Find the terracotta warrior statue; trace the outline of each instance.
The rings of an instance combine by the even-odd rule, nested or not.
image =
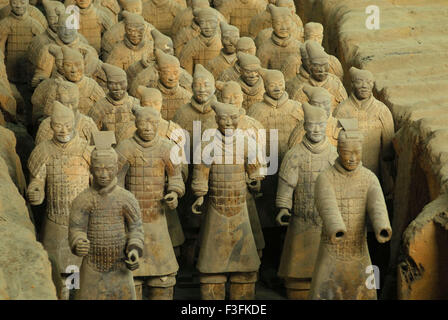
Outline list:
[[[252,17],[249,24],[249,36],[253,39],[257,36],[260,31],[267,28],[271,28],[272,26],[271,16],[268,5],[266,5],[266,9],[263,11]],[[269,4],[275,5],[277,0],[269,0],[268,3]]]
[[[56,79],[57,86],[55,89],[55,100],[68,107],[73,111],[75,119],[75,130],[82,139],[86,140],[89,144],[93,144],[92,135],[99,131],[92,118],[79,112],[78,105],[79,107],[79,90],[75,83],[58,79]],[[35,140],[36,145],[44,141],[51,140],[53,137],[53,131],[51,127],[51,117],[46,117],[41,123],[37,132]]]
[[[262,77],[260,76],[260,72],[261,68],[260,61],[256,56],[243,53],[238,53],[238,62],[240,69],[241,74],[237,81],[241,87],[243,94],[243,107],[247,112],[253,104],[259,102],[263,101],[265,92],[264,82]]]
[[[117,0],[93,0],[93,3],[97,9],[101,11],[108,16],[115,25],[118,21],[119,16],[121,9],[120,5]],[[71,5],[76,5],[76,0],[65,0],[64,3],[65,7],[69,7]]]
[[[339,132],[340,128],[338,125],[338,120],[332,115],[331,111],[332,97],[329,92],[325,89],[321,87],[315,87],[307,86],[303,89],[310,102],[308,103],[313,106],[323,108],[327,115],[326,134],[329,143],[336,147],[337,145],[337,139]],[[300,144],[304,135],[304,129],[302,125],[298,125],[292,132],[289,139],[288,146],[290,149],[295,145]]]
[[[300,42],[292,37],[293,25],[293,21],[290,9],[285,7],[277,7],[270,4],[269,8],[272,18],[273,31],[270,38],[258,47],[257,55],[260,59],[262,67],[272,69],[280,70],[285,61],[291,56],[300,56]]]
[[[266,6],[266,2],[262,0],[225,0],[216,7],[222,14],[226,19],[228,23],[237,27],[240,31],[240,36],[250,36],[249,31],[249,25],[252,18],[258,14],[264,11]]]
[[[249,300],[255,298],[255,284],[260,261],[254,239],[247,210],[246,196],[247,192],[246,173],[251,183],[264,179],[262,167],[255,157],[257,153],[249,145],[249,137],[237,130],[240,117],[240,109],[233,105],[214,102],[213,107],[215,111],[218,129],[208,145],[205,143],[197,152],[206,153],[201,162],[194,165],[192,189],[196,199],[192,206],[193,213],[200,214],[199,208],[204,202],[204,197],[208,195],[206,214],[201,227],[201,232],[199,257],[196,266],[200,273],[201,299],[206,300],[225,300],[225,285],[229,276],[231,300]],[[213,150],[209,154],[204,151],[211,146]]]
[[[125,39],[126,30],[125,29],[125,21],[124,19],[119,22],[115,24],[108,30],[104,33],[101,40],[102,54],[102,59],[106,61],[110,53],[114,48],[117,43],[119,43]],[[142,0],[125,0],[127,1],[122,1],[123,5],[123,12],[127,11],[138,15],[142,14]],[[149,22],[143,21],[146,27],[145,31],[143,35],[143,41],[152,41],[152,36],[150,31],[155,29]]]
[[[288,225],[278,272],[279,277],[284,279],[288,299],[297,299],[302,300],[307,299],[309,292],[314,266],[317,256],[321,234],[322,223],[314,203],[314,185],[319,174],[333,165],[337,156],[336,147],[330,144],[326,136],[327,114],[324,109],[303,103],[305,135],[300,144],[296,145],[285,154],[279,171],[279,175],[276,202],[276,207],[280,209],[275,221],[280,225]],[[283,221],[282,217],[290,217],[288,222]]]
[[[0,125],[4,125],[8,122],[17,122],[17,102],[12,89],[9,81],[7,77],[6,68],[4,61],[4,54],[0,49]]]
[[[203,8],[196,14],[198,18],[198,23],[201,30],[200,34],[188,42],[182,50],[182,52],[179,57],[180,64],[184,68],[191,74],[193,73],[194,67],[197,64],[207,65],[209,61],[218,56],[222,48],[220,36],[218,28],[218,21],[216,13],[212,8]]]
[[[82,260],[71,253],[68,240],[69,232],[68,228],[71,202],[84,190],[89,187],[91,149],[86,141],[80,138],[75,129],[75,117],[73,111],[55,100],[51,116],[51,127],[53,131],[53,139],[40,142],[32,152],[28,161],[28,166],[30,174],[30,181],[27,191],[28,200],[32,206],[41,205],[46,198],[46,216],[44,223],[41,241],[48,254],[57,264],[57,272],[65,276],[67,267],[71,265],[79,266]]]
[[[309,41],[305,44],[308,55],[309,63],[309,71],[310,75],[308,79],[301,77],[297,77],[288,83],[287,91],[291,98],[300,102],[308,102],[308,98],[302,89],[307,85],[315,87],[322,87],[328,90],[328,91],[332,96],[332,113],[340,102],[344,101],[347,97],[347,93],[341,81],[334,75],[328,72],[329,68],[329,59],[328,55],[318,43],[314,41]]]
[[[105,61],[106,63],[114,65],[126,71],[129,66],[138,61],[141,60],[145,52],[152,52],[154,49],[154,44],[152,40],[145,39],[144,34],[147,33],[145,22],[143,16],[125,11],[122,14],[124,18],[125,28],[125,35],[123,40],[115,44],[108,57]]]
[[[70,212],[69,239],[70,247],[74,254],[82,258],[82,264],[80,270],[80,289],[76,291],[75,300],[135,300],[136,296],[132,272],[139,267],[144,248],[144,238],[142,217],[138,201],[132,193],[117,185],[118,159],[117,154],[111,146],[115,142],[112,132],[98,132],[94,137],[95,149],[92,153],[91,171],[93,178],[92,186],[84,190],[73,202]]]
[[[104,131],[110,131],[114,132],[116,136],[126,127],[128,123],[133,123],[135,120],[132,110],[138,106],[139,106],[139,100],[127,94],[127,79],[126,74],[122,69],[104,62],[103,68],[107,76],[107,83],[109,90],[108,94],[97,102],[88,114],[94,121],[97,125],[99,130]]]
[[[28,53],[29,58],[34,64],[36,69],[31,83],[33,87],[37,87],[42,81],[49,78],[56,73],[55,57],[49,52],[50,46],[58,46],[60,47],[67,46],[80,52],[83,56],[85,73],[88,77],[94,77],[97,72],[98,66],[101,62],[95,49],[87,43],[87,40],[73,28],[68,28],[70,27],[69,23],[72,18],[71,16],[62,12],[58,17],[56,25],[56,34],[54,39],[47,38],[46,41],[43,37],[49,32],[50,28],[44,33],[34,38],[30,46]]]
[[[354,300],[373,299],[377,298],[376,290],[366,287],[366,269],[372,265],[367,245],[366,233],[367,214],[378,242],[384,243],[390,240],[392,233],[386,205],[379,181],[373,172],[363,166],[361,162],[364,136],[362,132],[357,129],[356,119],[339,119],[344,129],[339,133],[337,150],[339,155],[334,165],[320,174],[316,180],[314,197],[316,208],[322,220],[322,232],[318,255],[313,275],[309,297],[313,299]]]
[[[322,45],[324,28],[323,28],[322,24],[314,22],[308,22],[304,28],[304,37],[305,41],[309,40],[313,40],[317,42]],[[337,57],[333,56],[334,55],[329,55],[329,72],[335,75],[342,81],[344,76],[344,72],[341,64]]]
[[[349,98],[340,104],[334,112],[334,116],[339,119],[344,118],[354,118],[358,119],[359,130],[364,134],[362,160],[365,167],[373,171],[383,184],[386,196],[391,196],[393,189],[393,181],[391,177],[394,156],[393,151],[392,140],[394,136],[394,123],[392,115],[388,107],[373,96],[372,91],[375,84],[373,74],[367,70],[361,70],[353,67],[349,70],[352,83],[352,92]]]
[[[226,69],[233,66],[235,64],[236,60],[237,43],[239,39],[239,30],[235,27],[224,22],[220,23],[221,34],[221,38],[222,48],[219,55],[208,62],[206,68],[214,75],[215,79]]]
[[[218,76],[218,80],[223,82],[232,81],[237,81],[241,74],[241,69],[237,56],[237,59],[233,66],[229,67],[225,70]],[[255,56],[256,51],[256,47],[254,42],[251,38],[247,37],[241,37],[237,43],[237,53],[243,53]]]
[[[100,54],[101,52],[101,38],[105,31],[110,29],[115,23],[108,14],[103,11],[93,4],[93,0],[75,0],[76,5],[79,9],[79,32],[87,39],[89,44],[96,49],[97,53]]]
[[[287,58],[285,62],[282,66],[280,71],[284,74],[286,82],[286,88],[292,88],[289,90],[295,90],[300,87],[300,83],[308,81],[310,74],[310,64],[306,46],[307,41],[300,45],[300,57],[295,56],[291,56]]]
[[[33,3],[33,1],[29,1],[26,5],[26,10],[30,17],[34,18],[45,30],[48,26],[48,24],[46,18],[40,10],[36,7],[36,3]],[[17,9],[17,3],[11,4],[10,0],[5,0],[1,3],[5,2],[6,6],[2,7],[0,10],[0,20],[10,15],[10,13]],[[20,14],[15,13],[19,16]]]
[[[182,11],[183,7],[178,3],[174,0],[148,0],[143,2],[143,8],[142,15],[146,21],[150,23],[158,30],[168,36],[171,36],[171,27],[173,23],[175,17]]]
[[[220,98],[223,103],[227,104],[231,104],[238,108],[239,108],[241,115],[238,124],[238,129],[244,131],[242,132],[255,140],[260,144],[258,137],[259,130],[264,129],[260,122],[246,115],[246,111],[243,107],[243,101],[244,97],[240,85],[234,81],[223,82],[217,81],[216,86],[221,92]],[[247,188],[246,199],[250,223],[259,257],[262,258],[262,251],[265,247],[265,243],[262,229],[256,205],[255,198],[259,195],[260,187],[260,182],[254,183],[252,184],[248,183]]]

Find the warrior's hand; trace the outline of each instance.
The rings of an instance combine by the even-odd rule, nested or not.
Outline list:
[[[377,241],[380,243],[384,243],[389,241],[391,238],[392,234],[392,230],[389,228],[384,228],[377,232],[376,235]]]
[[[167,194],[166,194],[164,198],[164,200],[167,205],[169,209],[174,210],[178,205],[178,194],[175,192],[171,192]]]
[[[192,211],[194,214],[198,214],[198,215],[202,214],[202,212],[198,210],[200,206],[202,206],[204,202],[204,197],[202,196],[198,198],[197,198],[193,204],[192,207]]]
[[[289,225],[289,221],[287,222],[285,222],[281,219],[286,216],[288,217],[291,217],[291,215],[288,210],[289,209],[283,208],[279,211],[279,212],[276,217],[276,221],[279,226],[287,226]]]
[[[126,265],[129,270],[133,271],[139,268],[139,257],[138,252],[136,249],[132,249],[128,254],[128,260],[125,260]]]
[[[27,190],[27,195],[31,205],[40,205],[42,202],[43,198],[42,194],[43,190],[37,186],[33,186]]]
[[[259,180],[249,180],[247,184],[248,187],[250,191],[254,193],[258,193],[260,191],[261,185],[261,181]]]
[[[75,248],[75,254],[80,257],[87,256],[90,248],[90,241],[87,239],[81,239],[77,241]]]

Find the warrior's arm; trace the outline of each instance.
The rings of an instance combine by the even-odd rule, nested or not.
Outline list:
[[[191,42],[190,42],[186,44],[182,50],[179,60],[181,67],[185,69],[188,73],[192,75],[193,73],[193,59],[194,51],[192,47]]]
[[[5,47],[10,31],[10,29],[7,24],[7,19],[3,19],[0,24],[0,49],[4,54],[5,58],[6,56]]]
[[[39,144],[32,152],[28,161],[28,166],[30,173],[30,182],[27,189],[27,194],[31,205],[41,205],[45,197],[46,168],[45,159],[45,154],[44,154],[46,150],[42,150],[42,148]]]
[[[205,196],[208,192],[208,184],[210,168],[204,164],[195,164],[193,168],[193,172],[192,183],[191,187],[193,192],[196,197],[200,197]]]
[[[386,205],[382,190],[378,178],[372,174],[370,187],[368,191],[367,198],[367,211],[373,227],[378,242],[383,243],[389,241],[392,235],[392,231],[389,219]]]
[[[298,181],[298,159],[294,149],[288,151],[285,156],[282,162],[279,173],[278,186],[276,200],[276,206],[279,208],[285,208],[291,211],[292,207],[292,199],[294,190],[297,185]]]
[[[166,154],[164,158],[164,162],[166,167],[166,171],[168,179],[167,192],[176,192],[180,198],[185,194],[185,185],[182,176],[182,163],[175,164],[171,159],[171,149],[169,149]],[[174,147],[175,143],[169,144]]]
[[[382,124],[382,133],[381,137],[382,141],[382,157],[384,161],[391,161],[393,158],[393,154],[392,141],[394,137],[394,121],[391,113],[386,106],[380,115],[380,120]]]
[[[72,251],[74,254],[77,245],[80,240],[87,240],[87,232],[89,217],[89,202],[85,195],[87,194],[82,192],[72,203],[70,211],[69,226],[69,244]]]
[[[334,243],[343,238],[346,232],[346,227],[341,215],[336,198],[336,196],[332,185],[326,176],[327,172],[323,172],[318,177],[315,186],[315,205],[323,221],[323,226],[326,233],[330,238],[333,243]]]
[[[137,200],[132,193],[128,192],[127,193],[128,196],[123,206],[123,210],[128,232],[127,235],[127,244],[126,253],[129,253],[131,250],[136,249],[141,257],[143,253],[144,239],[144,233],[143,229],[141,213],[139,205]]]
[[[126,156],[129,152],[129,147],[126,141],[126,139],[118,144],[115,150],[118,156],[118,162],[117,160],[118,170],[117,179],[120,186],[124,187],[125,179],[127,173],[129,169],[130,165],[128,158]]]
[[[237,137],[237,144],[239,139],[245,139],[245,152],[244,156],[245,164],[245,168],[249,178],[249,180],[257,180],[259,181],[264,179],[266,172],[266,162],[263,151],[263,146],[260,146],[255,139],[245,135],[242,132],[241,138]]]

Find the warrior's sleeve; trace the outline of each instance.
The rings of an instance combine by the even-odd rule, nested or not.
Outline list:
[[[292,209],[292,199],[294,190],[297,185],[298,181],[298,161],[297,148],[293,148],[295,149],[288,150],[284,157],[280,167],[279,174],[278,186],[276,200],[276,206],[279,208],[286,208],[290,210]]]
[[[168,184],[167,189],[168,193],[173,191],[177,193],[179,197],[183,196],[185,192],[185,185],[183,180],[181,170],[182,172],[182,162],[177,161],[180,159],[172,159],[173,156],[171,151],[173,147],[176,147],[175,143],[169,142],[166,147],[164,158],[165,168],[168,180]]]
[[[143,229],[141,213],[139,205],[137,200],[133,194],[125,190],[126,192],[126,197],[123,206],[123,210],[125,219],[127,226],[127,246],[126,251],[127,253],[136,248],[139,253],[140,258],[143,254],[144,238],[144,233]]]
[[[338,104],[347,99],[348,97],[348,95],[345,88],[344,87],[342,83],[339,79],[340,78],[336,78],[338,83],[338,97],[335,97]]]
[[[260,148],[256,140],[241,133],[241,137],[245,140],[245,153],[244,155],[246,171],[250,180],[263,180],[266,173],[266,159],[264,158],[263,147]]]
[[[87,239],[87,231],[89,219],[90,205],[91,203],[89,197],[90,192],[87,190],[80,194],[73,200],[70,211],[69,226],[69,244],[71,249],[74,254],[75,250],[75,247],[78,241],[82,239]]]
[[[326,233],[334,244],[337,240],[341,239],[346,232],[346,227],[341,215],[336,198],[334,187],[327,177],[328,171],[325,171],[319,175],[316,181],[315,188],[315,205],[323,221],[323,227]]]
[[[37,145],[44,141],[49,140],[51,139],[53,135],[53,131],[51,127],[50,122],[45,119],[46,120],[42,121],[40,125],[36,134],[35,143]]]
[[[384,161],[389,161],[393,159],[392,141],[394,137],[394,123],[392,115],[389,109],[383,104],[383,109],[380,114],[380,120],[382,124],[382,137],[381,135],[382,143],[382,157]]]
[[[192,75],[193,73],[193,65],[194,45],[193,47],[194,39],[186,44],[182,50],[179,60],[181,67],[185,69],[188,73]]]
[[[270,55],[268,48],[264,45],[260,47],[260,50],[257,50],[256,55],[259,59],[262,67],[265,68],[269,68],[269,65]]]
[[[298,124],[297,125],[293,130],[289,138],[288,143],[288,148],[290,149],[296,145],[300,144],[302,141],[305,131],[303,127],[303,123],[302,122]]]
[[[205,196],[208,192],[208,183],[209,179],[210,167],[204,163],[199,163],[201,164],[194,164],[193,166],[192,183],[191,187],[194,194],[197,197]],[[203,149],[199,150],[200,151]]]
[[[99,130],[101,130],[103,127],[103,120],[105,116],[105,114],[103,111],[103,109],[100,101],[99,101],[95,103],[95,104],[90,110],[88,114],[88,115],[94,122]]]
[[[115,150],[117,154],[118,158],[117,164],[118,166],[118,172],[117,176],[118,184],[124,187],[124,183],[127,172],[129,168],[129,164],[128,155],[130,153],[131,149],[128,141],[126,140],[122,140],[124,141],[119,142]]]
[[[106,32],[105,31],[110,29],[114,24],[114,22],[112,18],[108,15],[100,10],[98,10],[98,14],[99,14],[102,27],[102,33]]]
[[[330,72],[337,76],[341,81],[343,80],[344,72],[341,64],[337,57],[330,55],[329,58],[330,56],[329,62],[330,60]]]
[[[8,25],[8,19],[4,18],[4,19],[0,21],[0,49],[4,54],[5,52],[5,48],[8,37],[10,32],[10,28]]]
[[[41,51],[36,60],[36,67],[35,71],[34,78],[38,79],[38,78],[43,80],[44,79],[50,78],[51,74],[54,64],[55,61],[53,56],[48,52],[48,46],[43,47]]]
[[[226,21],[230,21],[230,15],[233,9],[233,7],[231,1],[222,1],[218,7],[216,8],[223,16],[226,20]]]
[[[39,199],[39,203],[42,203],[45,197],[45,192],[44,192],[46,176],[46,168],[47,154],[47,150],[45,150],[44,144],[40,144],[33,150],[28,161],[28,167],[30,174],[30,182],[28,186],[28,190],[37,189],[41,191],[41,198]]]
[[[384,197],[378,178],[372,173],[370,176],[371,183],[368,191],[367,198],[367,208],[368,214],[370,219],[376,236],[378,241],[382,243],[389,241],[392,235],[392,231],[389,219],[386,205]]]
[[[82,136],[86,139],[88,143],[93,145],[93,134],[99,131],[96,124],[95,123],[92,118],[88,117],[84,120],[86,121],[84,126],[81,129],[82,132],[80,132],[81,136]]]

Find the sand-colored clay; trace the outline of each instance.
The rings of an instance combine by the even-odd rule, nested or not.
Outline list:
[[[224,0],[217,8],[222,14],[226,19],[228,23],[237,27],[240,31],[240,36],[250,36],[249,31],[249,25],[252,18],[258,14],[264,11],[266,6],[266,2],[262,0]]]
[[[173,0],[148,0],[143,3],[143,8],[142,15],[146,21],[150,23],[158,30],[168,36],[171,36],[171,27],[175,17],[182,11],[183,7]]]
[[[48,26],[48,24],[46,18],[42,12],[33,4],[29,1],[28,1],[26,10],[29,14],[29,16],[36,20],[45,30]],[[0,10],[0,20],[10,15],[12,11],[10,1],[8,1],[9,4],[4,7]]]

